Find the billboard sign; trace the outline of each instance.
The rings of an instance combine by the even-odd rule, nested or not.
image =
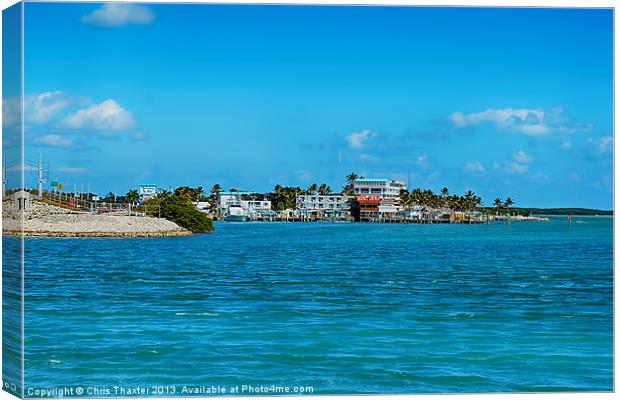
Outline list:
[[[152,184],[140,184],[139,189],[139,195],[142,197],[153,197],[157,194],[157,189],[156,185]]]

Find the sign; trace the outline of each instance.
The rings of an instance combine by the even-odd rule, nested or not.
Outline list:
[[[58,190],[62,190],[63,188],[62,184],[57,184],[57,188]]]
[[[98,196],[93,196],[92,199],[94,201],[99,201],[100,199],[100,197]]]
[[[51,184],[52,187],[56,187],[58,186],[58,182],[56,181],[52,181]]]
[[[156,185],[152,184],[141,184],[139,187],[139,195],[142,196],[151,197],[155,196],[157,192],[157,188]]]

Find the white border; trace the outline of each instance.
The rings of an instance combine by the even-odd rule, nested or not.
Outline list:
[[[489,7],[551,7],[574,8],[614,8],[614,210],[619,209],[620,202],[615,195],[618,179],[615,173],[618,151],[620,147],[615,139],[615,132],[617,128],[617,121],[615,117],[618,110],[615,95],[619,85],[615,79],[617,62],[615,48],[618,38],[618,34],[615,28],[615,13],[616,1],[602,0],[585,1],[581,0],[544,0],[538,1],[528,0],[524,1],[504,0],[450,0],[446,1],[384,0],[275,0],[263,1],[259,0],[217,1],[149,0],[137,0],[131,2],[142,3],[192,3],[215,4],[274,4],[351,5],[407,6],[466,6]],[[482,398],[487,399],[502,399],[513,400],[542,398],[543,399],[564,399],[568,400],[583,399],[611,399],[617,396],[613,393],[555,393],[551,394],[466,394],[444,395],[381,395],[359,396],[309,396],[329,400],[340,400],[353,398],[397,400],[407,399],[442,400],[458,398],[466,400]],[[620,227],[618,219],[614,217],[614,388],[618,388],[618,373],[615,362],[618,345],[618,321],[616,311],[616,306],[620,298],[615,283],[616,260],[615,256],[618,246],[616,235]],[[4,9],[16,3],[14,0],[0,0],[0,9]],[[0,390],[0,400],[16,399],[15,397],[4,391]],[[65,1],[63,2],[101,3],[97,0],[83,0],[81,1]],[[274,400],[274,397],[251,397],[257,400]],[[22,350],[23,352],[23,304],[22,300]],[[246,399],[250,397],[231,397],[225,399]],[[24,87],[24,78],[22,72],[22,94]],[[37,2],[46,0],[29,0],[25,2]],[[23,300],[23,270],[22,272],[22,298]],[[2,22],[0,17],[0,41],[1,35]],[[22,69],[23,67],[23,42],[22,44]],[[116,0],[110,0],[106,2],[124,2]],[[158,399],[173,399],[158,396]],[[22,15],[22,36],[23,34],[23,13]],[[0,342],[3,335],[0,329]],[[0,70],[2,56],[0,51]],[[24,122],[22,112],[22,128]],[[22,391],[24,386],[22,375]],[[0,278],[0,293],[2,287]],[[0,79],[0,92],[2,86]],[[22,152],[24,151],[22,142]],[[198,399],[201,397],[192,397]]]

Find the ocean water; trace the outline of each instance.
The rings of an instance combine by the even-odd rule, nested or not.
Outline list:
[[[479,225],[421,225],[321,223],[218,223],[216,233],[190,237],[146,239],[90,239],[26,238],[25,370],[26,396],[37,397],[37,389],[78,388],[100,391],[89,395],[118,396],[113,387],[145,388],[149,394],[187,395],[183,388],[207,391],[212,387],[287,387],[319,394],[342,393],[463,393],[480,392],[613,391],[613,219],[604,217],[576,217],[570,226],[564,216],[547,223],[520,222]]]

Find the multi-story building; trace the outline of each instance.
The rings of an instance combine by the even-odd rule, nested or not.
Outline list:
[[[315,214],[319,217],[345,217],[350,215],[350,201],[354,197],[334,194],[325,195],[313,194],[311,195],[300,195],[296,197],[297,209],[303,214]]]
[[[405,183],[397,180],[381,179],[356,179],[353,184],[353,189],[356,195],[360,208],[360,220],[366,220],[376,218],[382,215],[389,214],[394,214],[401,210],[399,203],[400,191],[407,188]]]
[[[382,179],[358,179],[353,182],[353,190],[356,195],[360,195],[381,196],[382,199],[396,199],[399,197],[401,189],[406,189],[406,186],[404,182],[396,180]]]
[[[253,192],[229,191],[227,192],[218,192],[217,197],[217,212],[222,215],[226,215],[230,206],[233,205],[240,205],[245,213],[251,214],[262,211],[267,211],[271,210],[271,201],[265,200],[244,200],[245,197],[256,193]]]
[[[271,210],[271,201],[265,200],[242,200],[240,201],[242,208],[246,211],[251,212],[267,211]]]

